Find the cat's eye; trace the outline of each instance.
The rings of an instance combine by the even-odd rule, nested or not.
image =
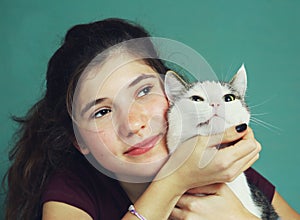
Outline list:
[[[95,119],[96,118],[100,118],[107,114],[111,112],[112,110],[108,108],[103,108],[98,111],[93,115]]]
[[[230,102],[235,100],[236,99],[235,95],[231,94],[226,94],[224,97],[224,101],[226,102]]]
[[[205,100],[201,97],[196,95],[190,97],[191,100],[197,102],[201,102]]]

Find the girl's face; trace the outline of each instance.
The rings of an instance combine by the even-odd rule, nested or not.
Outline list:
[[[91,153],[96,160],[104,167],[119,176],[125,175],[134,176],[153,176],[164,163],[168,156],[165,140],[166,126],[166,112],[168,107],[168,103],[163,90],[160,76],[149,66],[139,60],[132,60],[131,56],[122,56],[114,57],[103,64],[94,67],[89,70],[80,81],[75,96],[76,103],[72,104],[75,111],[73,115],[76,121],[76,128],[78,131],[78,146],[81,152],[86,155]]]

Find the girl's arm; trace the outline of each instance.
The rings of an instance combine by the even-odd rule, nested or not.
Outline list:
[[[255,140],[251,129],[238,133],[233,127],[225,131],[224,136],[218,135],[211,137],[196,137],[189,140],[182,144],[174,153],[159,173],[156,180],[154,180],[140,198],[136,201],[134,205],[137,212],[148,220],[155,219],[168,219],[175,206],[186,191],[194,187],[207,185],[218,182],[225,182],[233,180],[242,172],[254,163],[258,158],[258,154],[261,149],[260,144]],[[218,151],[208,165],[199,169],[199,162],[202,154],[208,146],[214,146],[220,143],[229,143],[241,139],[241,140],[232,146]],[[166,176],[167,172],[171,171],[173,166],[178,163],[177,159],[184,153],[184,149],[195,146],[193,151],[178,169]],[[137,217],[128,212],[122,220],[137,220]]]
[[[43,206],[42,220],[59,220],[72,219],[89,220],[93,220],[91,216],[86,212],[74,206],[64,203],[60,202],[50,201],[51,202],[46,202]]]
[[[168,219],[175,206],[186,191],[199,186],[203,186],[218,182],[225,182],[233,180],[242,172],[252,165],[258,158],[258,154],[260,150],[260,144],[255,141],[253,134],[250,128],[239,133],[234,128],[230,128],[222,135],[217,135],[209,137],[196,137],[189,140],[182,144],[173,154],[159,173],[156,178],[149,186],[140,198],[136,201],[134,205],[137,212],[149,220],[154,219]],[[67,204],[56,202],[46,202],[43,207],[43,220],[59,220],[69,218],[88,220],[92,219],[87,213],[82,210]],[[237,140],[241,140],[230,147],[217,151],[210,163],[206,167],[199,168],[199,162],[202,154],[208,145],[212,147],[221,143],[229,143]],[[128,212],[123,216],[123,220],[137,220],[137,217]],[[187,159],[180,155],[186,155],[186,149],[192,147],[193,150]],[[175,171],[174,166],[179,166]]]
[[[280,216],[281,220],[300,220],[300,214],[295,211],[280,195],[276,190],[273,198],[272,203],[272,204],[279,216]]]

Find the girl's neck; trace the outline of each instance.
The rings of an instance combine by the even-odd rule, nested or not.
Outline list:
[[[128,196],[131,201],[132,202],[134,203],[144,192],[146,190],[150,183],[146,182],[147,183],[136,183],[120,182],[120,184]]]

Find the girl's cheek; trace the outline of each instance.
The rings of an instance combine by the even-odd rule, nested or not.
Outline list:
[[[110,129],[106,130],[102,130],[102,131],[98,133],[98,143],[102,146],[97,146],[103,148],[98,150],[101,150],[106,152],[108,151],[113,154],[116,155],[117,152],[116,151],[115,145],[117,145],[116,136],[114,129]]]
[[[150,103],[147,107],[150,111],[149,113],[151,114],[151,125],[149,126],[155,126],[155,129],[153,130],[160,130],[162,133],[165,128],[166,128],[167,124],[167,117],[168,103],[166,99],[161,97],[153,100]]]
[[[114,132],[109,129],[108,130],[104,129],[102,129],[95,132],[96,131],[81,131],[82,139],[83,137],[86,146],[90,151],[93,155],[94,154],[97,152],[102,154],[103,153],[110,153],[108,152],[115,154],[115,150],[113,147],[114,144],[112,144],[114,141]]]
[[[168,109],[169,105],[167,100],[163,97],[157,97],[151,104],[149,107],[153,108],[154,111],[163,115],[165,115]]]

